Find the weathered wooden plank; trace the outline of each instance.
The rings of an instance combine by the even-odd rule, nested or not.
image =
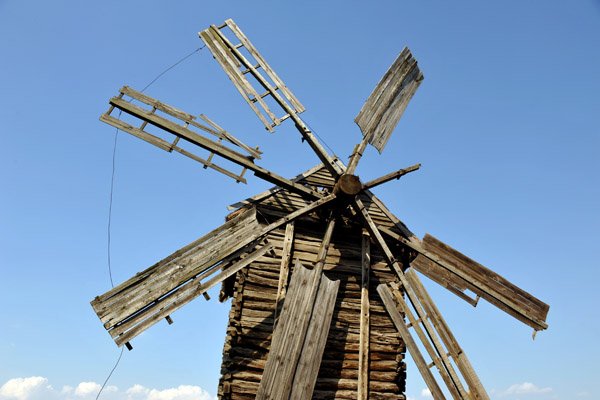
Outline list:
[[[255,164],[244,155],[235,151],[171,121],[118,98],[111,98],[110,103],[116,107],[134,116],[150,123],[164,130],[212,152],[226,159],[244,167],[254,172],[256,176],[260,177],[270,182],[283,187],[293,192],[300,193],[312,199],[323,197],[315,191],[277,175]]]
[[[315,385],[328,335],[336,298],[338,292],[340,281],[333,281],[323,276],[320,282],[309,324],[302,348],[300,357],[296,368],[289,398],[291,400],[302,400],[311,398]]]
[[[221,44],[219,36],[215,34],[211,28],[199,32],[199,35],[232,82],[244,99],[259,118],[265,125],[269,131],[274,132],[270,126],[270,122],[266,119],[255,104],[248,96],[248,94],[258,95],[243,76],[234,64],[233,66],[235,58],[228,54]]]
[[[280,272],[278,284],[277,295],[275,301],[275,314],[274,318],[277,322],[279,305],[285,298],[288,282],[288,278],[290,266],[294,233],[294,220],[286,225],[286,231],[284,239],[282,253],[281,257]]]
[[[420,163],[415,165],[387,174],[379,178],[367,182],[363,185],[363,189],[370,189],[379,185],[387,182],[394,179],[398,179],[403,176],[409,173],[418,170],[421,165]]]
[[[116,118],[106,113],[101,115],[100,121],[104,122],[118,129],[128,133],[139,138],[164,150],[168,152],[171,150],[171,143],[168,142],[160,138],[150,134],[142,130]]]
[[[255,158],[260,159],[262,152],[252,148],[239,140],[234,136],[228,132],[206,116],[201,113],[199,117],[207,123],[229,141],[237,146],[241,147],[245,150]]]
[[[468,273],[472,280],[478,280],[485,281],[488,286],[504,296],[513,300],[514,302],[523,304],[527,311],[541,320],[545,320],[549,309],[549,306],[525,291],[516,286],[495,272],[478,263],[437,239],[427,233],[423,240],[423,249],[437,255],[445,261],[452,264]],[[481,296],[485,298],[488,296]]]
[[[358,400],[367,400],[369,397],[369,374],[368,363],[369,359],[370,327],[369,281],[371,259],[370,244],[370,237],[367,231],[363,231],[362,238],[362,273],[361,292],[360,315],[360,328],[359,351],[358,386],[357,395]]]
[[[514,291],[509,290],[507,286],[502,287],[496,282],[488,276],[481,279],[474,279],[472,271],[462,263],[458,264],[448,261],[440,255],[426,249],[419,243],[405,238],[390,231],[384,227],[380,227],[379,229],[408,247],[416,251],[463,280],[465,285],[475,293],[522,322],[532,327],[537,330],[547,329],[548,326],[540,316],[546,317],[547,311],[544,312],[544,308],[533,307],[531,301],[525,303],[516,298]],[[528,294],[530,296],[542,305],[546,305],[532,296]]]
[[[167,104],[161,102],[149,96],[135,90],[127,86],[125,86],[120,89],[120,92],[132,98],[140,101],[172,116],[187,122],[195,120],[196,118],[195,116],[180,110]]]
[[[405,343],[415,363],[435,400],[441,400],[446,399],[433,376],[417,345],[404,324],[404,320],[396,308],[392,295],[388,287],[384,284],[380,284],[377,289],[378,292],[388,312]]]
[[[407,47],[400,54],[378,84],[364,105],[355,119],[365,137],[369,137],[369,142],[381,153],[404,111],[423,79],[423,75],[418,67],[416,61]]]
[[[479,378],[475,372],[466,355],[458,343],[447,324],[418,277],[416,273],[412,270],[408,270],[406,276],[412,287],[419,297],[422,305],[432,323],[435,327],[445,345],[456,364],[469,387],[470,396],[476,399],[485,400],[489,400],[489,397]]]
[[[431,324],[427,322],[428,316],[419,314],[419,319],[415,317],[411,310],[402,297],[397,285],[392,281],[390,284],[393,290],[394,297],[400,308],[400,311],[404,313],[410,322],[410,326],[414,329],[432,360],[452,396],[456,400],[468,400],[468,394],[462,385],[446,353],[437,336],[437,333]],[[424,330],[420,328],[422,323]]]
[[[296,113],[301,113],[306,110],[303,106],[287,87],[281,80],[270,66],[239,28],[232,19],[227,19],[225,22],[230,29],[259,64],[276,86],[295,109]]]
[[[229,67],[230,78],[233,76],[244,89],[248,95],[253,96],[249,100],[253,103],[258,102],[272,122],[276,122],[277,118],[260,95],[237,67],[240,61],[242,61],[239,56],[239,51],[232,46],[227,38],[213,25],[205,31],[215,39],[213,43],[215,43],[216,50],[220,52],[225,62],[228,63]],[[262,118],[260,119],[269,124],[268,128],[270,131],[270,124],[266,119]],[[252,68],[252,66],[248,63],[246,67]],[[261,117],[262,113],[258,115]]]
[[[248,204],[255,203],[260,201],[282,190],[282,187],[277,186],[256,195],[247,199],[231,205],[227,206],[227,210],[234,210]],[[305,172],[294,177],[290,180],[297,183],[303,180],[307,177],[324,168],[323,164],[321,163]]]
[[[202,284],[196,283],[190,290],[167,305],[162,305],[159,311],[149,317],[125,332],[115,340],[118,346],[128,342],[146,329],[162,319],[167,315],[171,314],[195,298],[201,295],[228,277],[234,274],[241,269],[257,258],[263,256],[271,249],[271,245],[267,245],[244,258],[234,265]]]
[[[240,61],[245,65],[264,88],[268,90],[277,103],[281,106],[294,122],[296,127],[307,142],[331,174],[336,177],[340,176],[343,171],[335,162],[322,145],[317,140],[311,131],[294,110],[268,82],[256,71],[251,63],[240,53],[236,47],[232,45],[226,37],[213,25],[209,30],[201,32],[201,37],[209,35],[204,32],[209,31],[220,38],[234,55]],[[267,128],[272,132],[272,126],[266,122],[262,114],[258,114],[261,119]],[[241,75],[241,79],[246,79],[237,68],[233,72]],[[261,103],[262,99],[260,96],[255,99]],[[280,120],[274,119],[275,124],[278,124]]]
[[[108,300],[110,305],[115,300],[109,300],[116,296],[121,296],[124,291],[129,291],[131,287],[135,286],[141,281],[146,280],[164,271],[169,268],[173,261],[185,255],[208,247],[215,243],[224,236],[229,236],[234,232],[241,228],[252,226],[257,223],[256,218],[256,210],[251,209],[199,238],[186,246],[178,250],[162,260],[108,291],[104,294],[96,297],[91,303],[93,307],[97,312],[102,309]]]

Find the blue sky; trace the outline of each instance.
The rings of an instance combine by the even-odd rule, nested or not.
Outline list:
[[[338,156],[347,157],[361,136],[353,120],[375,85],[404,46],[410,47],[426,77],[381,156],[369,147],[357,171],[364,181],[419,162],[422,170],[373,190],[420,238],[428,232],[487,266],[551,305],[547,329],[532,342],[530,329],[485,302],[474,309],[424,278],[425,283],[493,399],[594,399],[600,397],[595,361],[600,357],[597,310],[600,305],[598,262],[600,116],[600,5],[599,1],[457,2],[348,1],[264,2],[55,1],[47,2],[0,0],[0,129],[4,151],[0,161],[0,269],[0,399],[91,399],[120,354],[94,313],[88,301],[110,288],[107,265],[107,222],[115,131],[97,119],[123,84],[140,90],[168,66],[203,45],[196,32],[232,17],[307,109],[303,117]],[[247,185],[237,184],[181,156],[166,153],[124,133],[118,135],[112,219],[112,274],[117,284],[222,223],[227,206],[270,186],[251,176]],[[134,350],[125,353],[101,399],[203,399],[215,396],[229,304],[199,299],[173,314],[174,325],[158,324],[133,341]],[[204,113],[240,139],[264,151],[261,165],[290,178],[319,162],[288,121],[269,135],[205,48],[161,77],[145,93],[192,114]],[[407,394],[414,400],[425,398],[423,381],[410,363]]]

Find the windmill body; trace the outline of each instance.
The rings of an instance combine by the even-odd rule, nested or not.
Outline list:
[[[276,186],[230,207],[233,211],[224,224],[93,300],[91,304],[116,344],[128,346],[137,335],[163,319],[172,324],[171,314],[192,300],[221,283],[220,300],[232,299],[219,386],[220,399],[368,399],[404,399],[405,367],[403,359],[408,350],[435,399],[488,399],[487,393],[460,346],[424,288],[415,270],[430,278],[475,307],[482,298],[538,331],[546,328],[548,305],[430,235],[420,241],[369,189],[419,169],[419,164],[390,173],[364,184],[355,173],[367,143],[382,151],[424,76],[408,48],[404,49],[373,91],[355,120],[364,136],[355,147],[347,165],[327,153],[298,114],[305,110],[232,19],[200,32],[200,36],[248,104],[270,132],[289,118],[322,163],[295,177],[286,178],[259,166],[261,151],[243,143],[206,116],[197,117],[124,86],[101,120],[165,150],[182,154],[243,184],[247,170]],[[117,108],[130,118],[127,122],[110,115]],[[148,124],[159,128],[163,135],[148,132]],[[263,99],[270,97],[278,109],[271,109]],[[444,391],[432,371],[444,383]]]

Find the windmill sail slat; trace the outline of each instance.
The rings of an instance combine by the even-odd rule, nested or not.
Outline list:
[[[147,122],[160,128],[167,132],[184,139],[219,156],[254,172],[255,175],[267,181],[281,186],[295,192],[301,193],[310,198],[321,198],[319,194],[303,185],[297,184],[257,165],[250,159],[242,154],[232,149],[205,137],[187,128],[152,112],[130,103],[118,97],[115,97],[110,100],[110,104],[137,118]]]
[[[408,48],[404,48],[393,64],[388,70],[365,103],[355,119],[365,137],[369,137],[369,142],[381,153],[403,113],[423,79],[423,75],[417,65],[416,61]]]
[[[105,304],[109,299],[119,295],[125,290],[145,279],[146,279],[161,268],[167,266],[175,259],[191,251],[195,250],[200,246],[204,247],[222,235],[229,234],[223,232],[235,230],[237,226],[249,224],[248,222],[256,219],[255,209],[238,216],[238,218],[233,219],[204,235],[193,242],[183,247],[157,263],[146,269],[138,273],[131,278],[101,295],[97,297],[90,303],[97,312],[101,309],[101,304]]]
[[[464,292],[468,289],[474,288],[473,286],[465,283],[465,281],[457,277],[447,270],[439,267],[439,265],[420,254],[411,262],[411,266],[416,270],[420,272],[470,304],[475,307],[478,303],[478,299],[474,299]]]
[[[226,256],[239,249],[239,243],[259,231],[260,227],[258,223],[254,212],[247,212],[226,224],[226,229],[218,228],[211,232],[211,236],[205,235],[203,241],[197,240],[192,247],[186,246],[184,251],[178,251],[157,264],[111,290],[111,295],[97,298],[92,304],[101,319],[105,323],[115,319],[107,327],[112,327],[146,305],[160,298],[175,287],[184,283],[191,278],[203,272],[208,268],[222,260]]]
[[[547,325],[545,321],[549,309],[548,305],[514,285],[496,273],[479,264],[447,245],[427,234],[421,247],[411,243],[408,245],[452,274],[436,274],[432,279],[442,280],[445,286],[449,285],[461,291],[466,288],[526,324],[537,330],[546,329]],[[419,270],[427,276],[428,269]],[[414,268],[420,268],[421,264],[416,263]]]
[[[189,122],[193,121],[197,118],[195,116],[180,110],[167,104],[161,102],[151,97],[133,89],[127,86],[125,86],[120,89],[121,93],[151,106],[155,107],[159,110],[184,121]]]
[[[446,261],[464,270],[469,271],[470,276],[475,280],[485,280],[489,286],[500,292],[506,297],[521,304],[526,308],[528,312],[534,315],[541,320],[545,320],[549,309],[549,306],[525,291],[516,286],[495,272],[478,263],[449,246],[430,235],[426,234],[423,240],[423,248],[439,256]]]
[[[436,306],[421,282],[416,273],[412,270],[407,270],[406,276],[412,288],[419,297],[420,302],[436,330],[439,334],[441,339],[448,350],[448,355],[452,357],[469,388],[470,397],[476,400],[489,400],[489,397],[479,378],[475,372],[466,355],[462,349]]]
[[[194,282],[194,286],[190,284],[189,291],[179,297],[175,300],[166,304],[160,304],[160,309],[142,322],[124,333],[115,340],[116,344],[120,346],[128,342],[137,336],[145,330],[156,323],[207,291],[252,262],[272,249],[272,245],[266,245],[245,257],[237,263],[206,282],[207,283],[201,284]],[[155,308],[159,308],[158,304]]]
[[[301,113],[306,110],[304,107],[281,80],[270,66],[239,28],[231,18],[225,21],[227,25],[267,74],[284,96],[291,104],[297,113]]]
[[[278,124],[277,118],[264,101],[262,96],[258,92],[245,77],[242,71],[235,66],[241,66],[240,62],[242,62],[247,69],[254,70],[254,67],[242,57],[239,56],[237,51],[231,44],[225,36],[221,34],[217,28],[212,26],[208,30],[216,40],[214,41],[219,44],[218,48],[226,59],[230,66],[232,71],[245,89],[248,95],[252,96],[251,101],[259,103],[263,108],[265,112],[274,123]],[[264,88],[267,89],[272,93],[273,89],[269,86]]]
[[[395,304],[391,293],[388,287],[384,284],[378,285],[377,290],[390,316],[403,339],[418,369],[435,399],[441,400],[446,399],[432,374],[420,350],[405,324],[404,319],[398,311]]]

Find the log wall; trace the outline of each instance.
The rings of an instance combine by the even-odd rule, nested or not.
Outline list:
[[[224,285],[224,290],[230,291],[221,298],[232,297],[232,304],[223,353],[223,360],[218,393],[220,399],[254,399],[261,379],[269,351],[273,332],[276,301],[285,226],[269,234],[268,241],[274,245],[275,257],[265,256],[252,263],[237,274],[234,282]],[[359,226],[338,224],[334,232],[324,268],[325,276],[341,282],[329,334],[313,395],[314,399],[357,399],[361,292],[361,230]],[[395,279],[395,275],[384,262],[377,251],[373,248],[370,286],[369,399],[404,399],[405,381],[404,346],[376,291],[377,284]],[[313,266],[325,229],[324,223],[317,213],[296,222],[292,251],[291,274],[296,258],[307,267]],[[301,206],[296,198],[290,199],[289,192],[262,202],[257,207],[259,215],[268,220]]]

